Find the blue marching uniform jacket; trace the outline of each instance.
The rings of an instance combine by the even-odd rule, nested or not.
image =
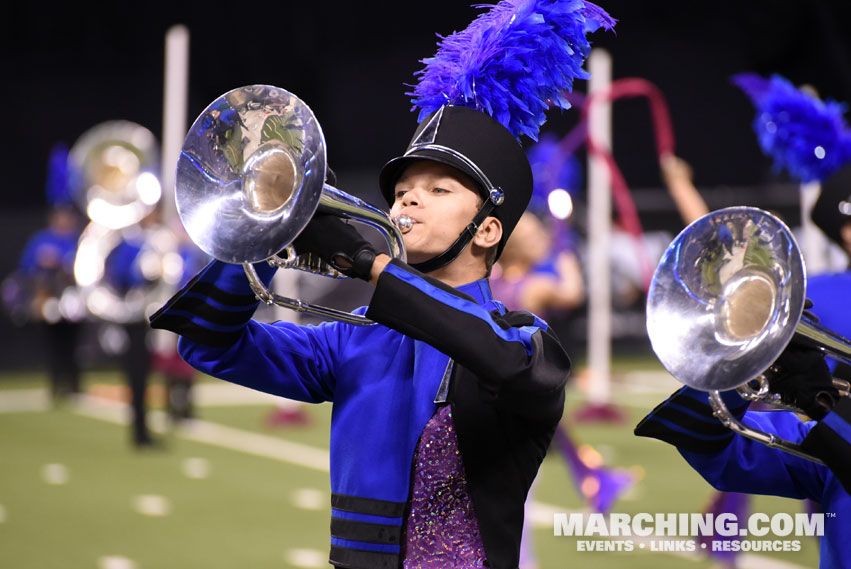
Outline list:
[[[27,243],[21,255],[19,266],[20,270],[30,274],[44,270],[43,259],[46,255],[57,261],[55,267],[49,267],[53,270],[63,270],[69,274],[73,274],[74,259],[76,254],[79,232],[60,233],[49,228],[40,231],[33,235]]]
[[[204,373],[261,391],[304,402],[333,402],[330,440],[332,507],[330,563],[345,567],[399,567],[413,456],[421,432],[440,404],[451,404],[466,475],[490,568],[517,569],[525,498],[563,412],[565,387],[570,363],[558,340],[543,321],[526,312],[508,312],[493,299],[486,279],[453,289],[393,260],[382,273],[368,308],[357,310],[379,324],[363,327],[335,321],[302,327],[285,321],[267,325],[250,319],[258,303],[240,266],[213,261],[151,319],[152,326],[180,333],[179,350],[185,360]],[[267,283],[275,270],[259,263],[256,270]]]
[[[810,311],[817,316],[821,325],[846,338],[851,338],[851,305],[848,301],[848,296],[851,291],[851,271],[842,271],[844,272],[824,273],[807,277],[806,296],[814,303]],[[835,370],[837,362],[828,358],[828,362],[831,368]],[[849,369],[846,364],[843,371],[845,375],[849,374]]]
[[[655,438],[674,445],[687,462],[711,485],[721,491],[768,495],[799,499],[810,499],[820,504],[825,516],[824,535],[820,540],[820,567],[826,569],[851,569],[851,495],[851,399],[845,397],[819,422],[803,422],[794,413],[785,411],[747,411],[748,403],[734,391],[722,392],[725,403],[732,414],[746,425],[802,445],[807,452],[825,462],[821,464],[775,449],[732,432],[713,416],[707,393],[683,387],[654,409],[635,429],[636,435]]]
[[[851,338],[851,306],[848,302],[848,296],[851,289],[851,270],[833,273],[823,273],[813,276],[808,276],[806,293],[807,298],[813,301],[813,307],[809,310],[816,315],[822,325],[847,338]]]

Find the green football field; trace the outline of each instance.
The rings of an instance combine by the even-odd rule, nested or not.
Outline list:
[[[141,451],[132,448],[118,375],[107,371],[85,375],[86,397],[55,409],[47,403],[44,377],[38,374],[0,375],[0,567],[12,569],[229,569],[233,568],[274,569],[327,567],[330,513],[327,462],[329,405],[305,406],[310,420],[306,425],[268,427],[264,419],[276,404],[270,398],[205,377],[196,384],[197,420],[177,427],[170,426],[157,406],[159,378],[153,378],[151,421],[164,444],[161,448]],[[631,470],[638,482],[618,500],[612,511],[627,513],[701,513],[713,491],[669,446],[632,436],[633,425],[677,385],[650,362],[628,364],[631,373],[615,368],[615,402],[628,418],[621,424],[577,424],[570,419],[583,399],[577,386],[571,387],[564,424],[578,442],[593,449],[609,467]],[[532,542],[540,569],[581,567],[608,568],[706,568],[718,565],[704,553],[652,551],[649,541],[629,552],[580,551],[582,537],[554,536],[554,514],[584,511],[585,506],[559,453],[551,453],[542,467],[531,508],[535,529]],[[801,537],[799,552],[739,554],[738,567],[779,568],[818,567],[817,539]],[[804,511],[801,502],[760,496],[751,500],[751,512],[795,514]],[[593,538],[605,546],[606,538]]]

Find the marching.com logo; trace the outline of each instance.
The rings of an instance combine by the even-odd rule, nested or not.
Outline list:
[[[710,549],[714,551],[799,551],[801,547],[800,540],[773,538],[814,537],[824,535],[825,513],[769,514],[755,513],[740,521],[737,515],[730,513],[715,514],[707,513],[641,513],[637,514],[613,513],[606,515],[599,513],[554,513],[554,536],[608,538],[604,540],[577,540],[577,549],[583,551],[632,551],[637,548],[655,551],[694,551],[698,549]],[[682,539],[655,539],[651,538],[686,538]]]

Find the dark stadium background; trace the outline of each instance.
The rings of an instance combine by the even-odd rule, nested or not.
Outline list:
[[[340,188],[379,204],[373,180],[382,164],[405,147],[415,123],[405,85],[415,82],[420,59],[434,54],[437,36],[463,28],[481,11],[457,0],[423,2],[198,2],[98,3],[97,9],[81,3],[45,4],[25,1],[6,8],[0,43],[4,127],[0,139],[2,178],[0,215],[0,278],[11,272],[26,238],[44,222],[46,164],[50,147],[60,140],[70,145],[87,129],[105,120],[122,119],[138,122],[160,137],[162,129],[164,35],[173,24],[189,27],[191,48],[188,114],[189,123],[209,103],[231,88],[254,83],[274,84],[292,91],[310,104],[325,131],[331,167],[336,171]],[[693,166],[695,181],[712,207],[741,204],[771,207],[794,217],[797,203],[796,186],[776,171],[758,149],[750,124],[754,115],[750,101],[728,81],[735,72],[779,73],[796,84],[811,84],[822,97],[851,102],[851,9],[845,0],[756,0],[707,2],[604,0],[599,3],[619,20],[615,33],[596,33],[591,41],[613,54],[614,78],[641,77],[659,86],[669,102],[679,154]],[[642,99],[617,102],[614,109],[615,156],[633,190],[646,228],[676,230],[680,222],[661,184],[649,114]],[[35,335],[14,327],[5,315],[0,317],[0,369],[28,367],[40,358]],[[576,112],[552,112],[546,129],[563,135],[576,121]],[[583,93],[587,85],[578,81],[576,90]]]

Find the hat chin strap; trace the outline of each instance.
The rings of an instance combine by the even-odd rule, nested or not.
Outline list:
[[[423,273],[429,273],[443,267],[456,259],[469,243],[476,234],[480,225],[493,210],[496,205],[489,199],[484,202],[481,208],[470,223],[465,228],[453,244],[443,252],[431,259],[420,263],[410,264],[411,267]]]

